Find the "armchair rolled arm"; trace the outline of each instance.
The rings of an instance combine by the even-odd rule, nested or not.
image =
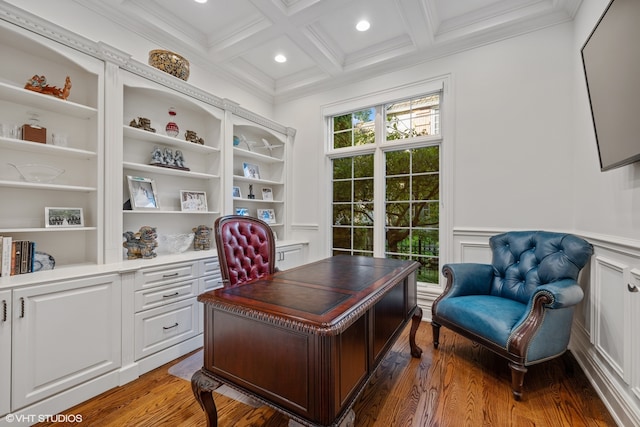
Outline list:
[[[546,302],[545,307],[553,309],[568,307],[579,303],[583,299],[584,293],[581,287],[575,280],[569,279],[560,280],[552,282],[539,286],[536,291],[532,296],[532,300],[537,298],[541,292],[549,295],[552,301],[547,303]]]
[[[448,280],[447,287],[444,292],[448,297],[452,296],[475,295],[484,295],[489,294],[492,279],[494,275],[494,269],[492,265],[475,263],[457,263],[453,264],[448,264],[444,265],[442,270],[444,275]]]

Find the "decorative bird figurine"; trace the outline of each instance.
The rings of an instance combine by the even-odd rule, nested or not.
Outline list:
[[[264,148],[268,149],[271,156],[273,157],[273,149],[276,148],[283,147],[283,144],[273,144],[269,143],[266,139],[262,138],[263,147],[257,147],[260,148]]]
[[[247,146],[248,151],[253,151],[252,148],[252,147],[256,146],[257,143],[254,141],[250,141],[242,134],[240,134],[239,140]]]

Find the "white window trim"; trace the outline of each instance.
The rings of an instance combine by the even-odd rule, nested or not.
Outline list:
[[[444,264],[453,262],[453,181],[454,171],[453,159],[455,135],[454,128],[455,115],[453,85],[453,75],[447,74],[422,81],[325,105],[321,109],[322,117],[325,122],[324,130],[325,152],[325,185],[327,189],[324,203],[326,211],[325,244],[329,257],[332,252],[331,240],[332,216],[332,208],[331,191],[328,185],[332,176],[332,159],[370,153],[374,152],[374,162],[376,167],[383,167],[384,159],[384,152],[400,148],[425,146],[440,142],[440,224],[439,237],[440,241],[439,270]],[[331,143],[332,127],[330,117],[385,104],[442,90],[440,122],[441,135],[415,138],[410,142],[385,141],[373,146],[362,146],[334,149]],[[384,257],[384,227],[374,227],[374,257]],[[374,179],[374,200],[384,200],[384,176],[378,174]],[[384,210],[377,209],[375,219],[375,224],[384,224]],[[444,286],[442,274],[439,283],[433,293],[439,293]],[[376,128],[376,135],[385,135],[382,130]]]

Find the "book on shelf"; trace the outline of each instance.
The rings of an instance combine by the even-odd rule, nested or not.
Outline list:
[[[11,265],[11,275],[20,274],[21,252],[21,242],[16,240],[17,241],[12,241]]]
[[[26,240],[12,240],[11,237],[2,237],[2,266],[0,272],[2,276],[16,275],[29,273],[33,272],[35,253],[35,242]]]
[[[12,241],[12,237],[8,236],[0,236],[0,246],[1,244],[0,253],[0,276],[5,277],[10,276],[11,272],[11,261]]]

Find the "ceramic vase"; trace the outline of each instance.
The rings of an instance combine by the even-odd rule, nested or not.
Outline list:
[[[167,135],[172,137],[176,137],[179,133],[179,128],[177,124],[173,121],[173,119],[176,115],[176,110],[172,107],[171,107],[168,112],[170,116],[170,120],[167,124],[165,130]]]

